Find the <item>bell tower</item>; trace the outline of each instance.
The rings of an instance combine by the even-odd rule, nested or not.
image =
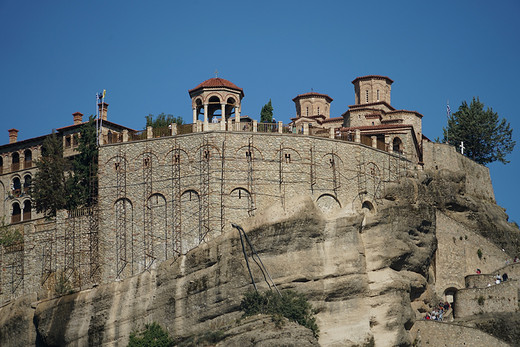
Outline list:
[[[216,77],[204,81],[194,88],[188,91],[192,101],[193,119],[193,123],[196,123],[202,113],[206,130],[207,126],[210,122],[226,122],[230,117],[234,115],[235,123],[240,123],[241,101],[244,96],[243,90],[231,82],[221,78]]]

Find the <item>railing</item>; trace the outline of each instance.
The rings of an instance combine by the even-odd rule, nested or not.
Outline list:
[[[30,211],[28,212],[23,212],[23,220],[26,221],[31,219],[31,213]]]
[[[278,128],[276,123],[258,123],[257,127],[257,131],[259,132],[268,133],[274,133],[278,131]]]
[[[27,169],[32,167],[32,160],[25,160],[24,163],[24,169]]]
[[[147,130],[141,130],[143,131],[129,132],[129,141],[132,141],[143,140],[147,139]]]
[[[68,212],[68,216],[69,218],[74,217],[79,217],[83,216],[90,215],[93,213],[93,207],[84,207],[82,208],[78,208],[73,210],[69,210]]]
[[[17,223],[21,221],[21,214],[13,214],[11,218],[11,223]]]
[[[177,125],[177,134],[180,134],[178,135],[193,133],[193,124],[183,124],[181,125]]]
[[[106,140],[108,144],[117,143],[122,142],[122,134],[116,133],[110,133],[106,135]]]
[[[152,130],[154,139],[155,138],[169,136],[171,135],[171,129],[167,126],[165,127],[153,128]]]
[[[12,163],[11,167],[11,171],[16,171],[20,169],[20,163],[18,162],[16,163]]]

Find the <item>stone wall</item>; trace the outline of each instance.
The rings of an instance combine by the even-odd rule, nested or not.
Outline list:
[[[237,223],[274,204],[281,209],[287,208],[286,201],[296,196],[309,195],[325,211],[343,208],[360,211],[363,203],[368,200],[375,206],[387,182],[397,181],[402,174],[413,166],[410,162],[395,155],[356,143],[301,135],[286,135],[258,133],[206,132],[105,146],[101,147],[99,165],[100,217],[105,256],[104,280],[109,281],[138,273],[153,266],[157,262],[185,252],[222,233],[231,230],[231,223]]]
[[[446,144],[423,141],[423,152],[424,168],[429,169],[440,170],[444,169],[452,171],[461,171],[471,176],[471,179],[466,179],[465,183],[466,187],[466,192],[474,197],[492,202],[495,202],[494,193],[488,168],[475,162],[456,151],[454,147]]]
[[[54,295],[55,288],[57,281],[71,289],[79,289],[88,287],[99,281],[99,257],[97,237],[97,228],[94,224],[95,218],[91,209],[81,209],[73,212],[59,211],[56,218],[51,220],[39,219],[12,225],[8,228],[19,230],[23,235],[23,243],[10,247],[0,247],[0,262],[2,270],[0,274],[0,302],[14,298],[26,293],[33,293],[38,292],[40,299]]]
[[[501,277],[506,272],[508,276],[508,280],[520,280],[520,263],[513,263],[515,264],[510,264],[498,269],[491,273],[487,274],[477,274],[466,276],[465,280],[465,284],[466,288],[482,288],[487,287],[488,284],[494,284],[498,273]]]
[[[416,321],[411,331],[416,346],[448,346],[452,347],[473,346],[508,346],[510,345],[480,330],[474,328],[462,326],[463,325],[450,324],[434,321]]]
[[[502,250],[482,236],[469,229],[461,223],[451,218],[443,212],[437,211],[436,216],[437,223],[436,232],[438,247],[436,253],[436,292],[439,297],[444,297],[445,290],[450,288],[461,289],[466,287],[464,279],[467,275],[475,274],[477,267],[484,273],[493,273],[496,269],[500,268],[506,263],[508,256]],[[479,258],[478,253],[479,248],[483,258]]]
[[[474,288],[462,289],[455,293],[454,318],[461,318],[483,313],[502,312],[515,312],[519,311],[518,298],[518,281],[513,280],[483,288]]]

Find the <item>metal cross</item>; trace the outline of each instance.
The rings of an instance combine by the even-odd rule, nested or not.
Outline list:
[[[218,70],[215,70],[215,77],[218,78]]]
[[[462,140],[460,145],[461,146],[459,146],[461,150],[461,154],[464,154],[464,150],[465,148],[463,144],[463,142]]]

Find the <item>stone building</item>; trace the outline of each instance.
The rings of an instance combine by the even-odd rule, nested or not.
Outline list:
[[[421,114],[414,111],[398,110],[390,105],[391,79],[383,76],[365,76],[354,79],[355,103],[339,117],[331,117],[331,96],[313,92],[295,96],[296,116],[290,124],[263,124],[241,114],[243,90],[233,83],[221,78],[212,78],[189,90],[193,113],[193,123],[185,126],[172,125],[166,130],[148,128],[141,133],[107,120],[107,104],[99,105],[103,126],[99,156],[99,188],[98,205],[92,208],[60,212],[54,220],[47,221],[35,214],[28,191],[35,169],[33,161],[40,157],[44,136],[16,142],[17,129],[9,129],[10,143],[0,147],[0,182],[1,214],[12,227],[23,231],[23,246],[1,249],[0,300],[6,300],[26,292],[50,289],[59,274],[64,274],[71,285],[80,288],[126,278],[155,267],[161,261],[179,256],[207,241],[231,230],[231,223],[238,223],[273,206],[285,209],[292,207],[287,203],[299,196],[310,196],[325,215],[340,211],[349,214],[375,213],[387,185],[425,169],[437,170],[467,167],[479,175],[466,185],[472,194],[494,201],[488,170],[455,152],[451,147],[430,142],[422,135]],[[472,272],[463,253],[450,251],[451,233],[457,230],[455,221],[438,216],[439,248],[435,275],[439,282],[438,295],[444,295],[464,287],[464,276]],[[82,114],[76,112],[73,125],[57,129],[58,135],[62,137],[65,157],[76,154],[79,127],[83,124]],[[476,244],[467,244],[472,251]],[[490,254],[496,250],[489,245]],[[459,264],[453,270],[451,263]]]

